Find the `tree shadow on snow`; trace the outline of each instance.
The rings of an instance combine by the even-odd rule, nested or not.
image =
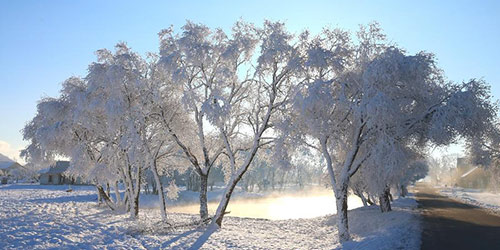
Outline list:
[[[161,249],[170,249],[172,244],[185,238],[188,238],[193,234],[202,230],[198,229],[193,229],[188,231],[187,231],[180,234],[163,243],[161,247]],[[173,249],[177,248],[181,248],[183,249],[187,248],[186,243],[181,243],[181,244],[175,247],[173,247]]]
[[[203,229],[201,228],[193,229],[182,233],[174,237],[167,241],[162,244],[161,249],[183,249],[196,250],[201,248],[208,240],[212,234],[218,230],[218,226],[210,224],[209,226]],[[196,241],[192,242],[192,238],[196,236],[192,234],[200,233]],[[175,246],[171,245],[179,241],[179,244]]]
[[[206,229],[204,233],[201,235],[199,237],[189,248],[189,250],[196,250],[201,248],[206,242],[212,234],[218,230],[218,226],[215,224],[210,224]]]
[[[79,195],[65,196],[50,198],[40,198],[27,200],[27,201],[35,203],[57,203],[78,202],[86,202],[97,201],[97,195],[95,194],[89,194],[85,195]]]
[[[0,185],[0,190],[38,190],[59,191],[65,191],[71,186],[72,189],[76,191],[84,191],[95,190],[95,187],[90,185],[72,185],[68,184],[56,185],[43,185],[35,183],[31,184],[27,183],[21,183],[19,184],[14,184]]]

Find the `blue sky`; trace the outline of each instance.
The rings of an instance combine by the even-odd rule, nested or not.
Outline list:
[[[305,29],[317,32],[327,25],[355,31],[359,25],[375,21],[379,22],[390,40],[412,53],[424,50],[436,54],[439,64],[450,80],[459,81],[475,78],[483,78],[492,85],[493,96],[500,97],[500,16],[500,2],[496,1],[271,1],[209,1],[79,1],[14,1],[0,0],[0,153],[11,156],[27,144],[22,139],[20,130],[35,114],[37,101],[43,96],[57,96],[62,81],[71,76],[84,76],[89,63],[95,60],[94,51],[101,48],[112,48],[118,41],[124,41],[135,50],[141,53],[151,51],[156,52],[158,47],[157,32],[173,24],[177,29],[188,20],[204,23],[211,27],[218,27],[228,30],[239,17],[260,25],[264,19],[285,21],[290,31],[299,32]]]

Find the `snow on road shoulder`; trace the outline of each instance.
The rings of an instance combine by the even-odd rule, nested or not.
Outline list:
[[[457,199],[466,203],[484,208],[493,213],[500,214],[500,194],[496,193],[492,193],[475,189],[471,189],[458,187],[436,187],[440,189],[440,193],[451,198]]]
[[[392,205],[393,211],[386,213],[381,213],[378,207],[373,206],[365,208],[359,208],[352,211],[349,217],[350,221],[350,229],[354,236],[355,240],[343,246],[344,249],[420,249],[422,228],[420,215],[417,209],[417,203],[413,195],[406,198],[400,198],[394,201]]]
[[[154,230],[147,233],[133,233],[133,228],[156,228],[152,226],[161,222],[158,209],[142,209],[137,221],[130,221],[127,214],[114,213],[102,207],[97,207],[95,191],[89,188],[76,188],[70,193],[65,192],[63,188],[34,186],[12,186],[0,189],[0,245],[10,249],[73,249],[77,248],[94,249],[106,248],[111,249],[184,249],[190,246],[203,234],[202,230],[188,228],[166,233],[162,233]],[[273,220],[231,217],[227,215],[222,229],[215,232],[205,242],[202,249],[224,249],[228,248],[245,249],[333,249],[342,247],[338,242],[337,232],[335,228],[335,216],[330,215],[309,219]],[[393,205],[393,212],[382,214],[376,206],[355,209],[349,211],[350,229],[354,240],[344,245],[343,249],[418,249],[420,245],[420,222],[416,210],[416,202],[411,198],[397,199]],[[169,214],[169,222],[178,223],[192,222],[197,219],[197,215],[181,214]]]

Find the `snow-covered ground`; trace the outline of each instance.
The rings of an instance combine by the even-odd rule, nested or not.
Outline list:
[[[457,199],[469,204],[478,206],[486,209],[494,213],[500,214],[500,193],[493,193],[485,191],[474,189],[463,188],[457,187],[439,187],[441,194],[445,195],[452,198]]]
[[[127,214],[116,213],[96,205],[96,196],[93,187],[73,186],[73,192],[65,192],[67,186],[11,185],[0,186],[0,246],[7,249],[73,249],[77,248],[92,249],[149,249],[153,248],[184,249],[192,245],[203,233],[202,229],[184,228],[166,232],[158,229],[160,217],[157,208],[143,208],[137,221],[130,221]],[[310,219],[271,220],[232,217],[226,216],[222,229],[213,233],[203,246],[204,249],[222,249],[227,248],[250,249],[333,249],[341,247],[337,241],[337,233],[334,226],[335,216],[329,215]],[[418,249],[420,245],[420,222],[416,210],[416,202],[411,198],[395,200],[393,212],[381,214],[376,206],[354,209],[349,212],[349,224],[354,240],[344,245],[344,249]],[[188,223],[197,219],[196,215],[176,213],[168,215],[172,223]]]

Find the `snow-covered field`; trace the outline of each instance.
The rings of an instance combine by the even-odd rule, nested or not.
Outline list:
[[[445,195],[452,198],[457,199],[469,204],[478,206],[486,209],[494,213],[500,214],[500,193],[493,193],[475,189],[471,189],[456,187],[439,187],[441,194]]]
[[[113,249],[185,249],[192,245],[203,233],[202,229],[184,228],[169,232],[158,230],[160,216],[157,209],[149,208],[141,209],[140,218],[136,221],[129,220],[127,214],[116,213],[96,205],[96,196],[93,187],[75,186],[73,192],[65,192],[67,186],[11,185],[0,186],[0,247],[7,249],[100,249],[104,248]],[[222,229],[212,234],[203,245],[203,249],[223,249],[227,248],[250,249],[333,249],[341,247],[337,241],[337,233],[334,228],[335,216],[330,215],[309,219],[274,220],[242,218],[226,216]],[[382,214],[377,207],[358,208],[349,212],[350,227],[354,240],[344,245],[344,249],[418,249],[420,245],[420,222],[416,210],[416,202],[410,198],[395,200],[393,212]],[[196,215],[175,213],[168,216],[172,223],[187,223],[197,219]]]

